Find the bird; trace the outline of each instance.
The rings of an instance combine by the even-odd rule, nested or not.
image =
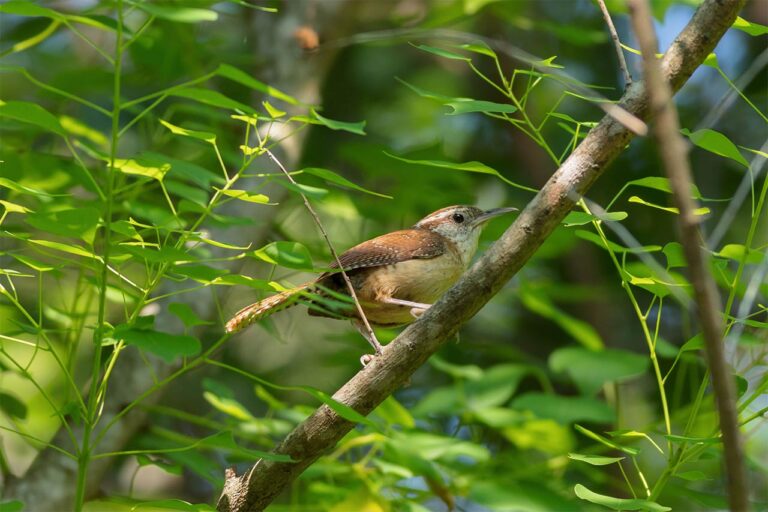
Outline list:
[[[381,353],[381,345],[360,316],[357,308],[349,306],[351,299],[347,283],[339,269],[344,268],[369,325],[380,327],[397,327],[411,323],[456,282],[468,267],[477,249],[480,235],[488,220],[518,209],[507,207],[485,210],[469,205],[456,205],[443,208],[427,215],[410,228],[387,233],[356,245],[338,256],[338,260],[331,263],[328,271],[299,286],[285,290],[245,307],[235,314],[225,325],[226,332],[233,334],[270,315],[302,302],[308,305],[310,316],[349,318],[354,326],[373,347],[377,355]],[[372,359],[368,354],[360,358],[364,365]]]

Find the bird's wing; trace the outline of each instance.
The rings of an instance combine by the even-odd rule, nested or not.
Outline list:
[[[390,233],[380,236],[351,248],[340,255],[339,260],[345,270],[394,264],[400,262],[412,259],[430,259],[442,255],[447,249],[444,237],[431,231],[423,229],[407,229]],[[329,268],[338,268],[338,263],[334,261],[329,264]]]

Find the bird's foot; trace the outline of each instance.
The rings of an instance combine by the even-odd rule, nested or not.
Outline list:
[[[375,354],[365,354],[360,357],[360,361],[361,365],[365,368],[371,361],[373,361],[376,356]]]
[[[410,309],[410,315],[417,319],[421,316],[427,311],[428,307],[426,308],[418,307],[414,307]]]

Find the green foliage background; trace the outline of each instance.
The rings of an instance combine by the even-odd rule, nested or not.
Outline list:
[[[221,490],[225,466],[249,467],[322,402],[362,424],[296,482],[272,510],[506,510],[703,510],[725,508],[721,451],[700,336],[687,299],[690,293],[666,183],[649,140],[635,140],[520,274],[461,332],[461,336],[366,420],[329,398],[358,368],[358,357],[369,347],[343,322],[308,317],[296,307],[228,339],[221,326],[239,308],[278,289],[302,283],[330,260],[330,253],[301,200],[308,196],[339,251],[369,237],[412,224],[430,211],[455,203],[523,206],[603,114],[598,104],[619,98],[623,85],[599,9],[592,3],[445,1],[426,2],[335,3],[167,2],[8,2],[1,5],[0,81],[0,468],[6,480],[21,476],[41,451],[57,450],[78,465],[75,508],[90,510],[166,509],[207,510]],[[677,98],[695,174],[715,277],[724,299],[728,353],[737,381],[747,464],[757,507],[768,503],[768,430],[765,423],[767,329],[766,137],[765,26],[747,20],[759,14],[755,1]],[[115,404],[111,385],[133,356],[151,376],[126,403]],[[131,409],[147,412],[147,423],[123,445],[105,453],[100,442]],[[693,12],[688,3],[655,2],[663,44]],[[312,26],[324,45],[304,53],[291,37],[277,41],[282,26]],[[111,460],[98,500],[86,495],[87,467],[103,457]],[[622,2],[609,2],[634,75],[639,74]],[[481,249],[501,234],[510,220],[496,220],[484,233]],[[291,185],[264,150],[273,150],[300,185]],[[514,59],[520,49],[534,56],[534,63]],[[396,331],[380,331],[382,342],[394,338]],[[756,69],[759,78],[739,80]]]

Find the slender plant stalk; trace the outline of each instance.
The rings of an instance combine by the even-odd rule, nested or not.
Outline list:
[[[105,205],[103,221],[102,250],[102,265],[100,274],[97,321],[93,339],[93,349],[91,377],[86,415],[83,427],[83,436],[78,461],[78,466],[74,510],[80,512],[84,504],[88,469],[92,454],[91,436],[99,418],[99,384],[101,373],[102,340],[105,330],[106,308],[106,299],[109,271],[109,259],[111,248],[111,226],[113,210],[113,191],[119,136],[119,121],[121,109],[121,80],[123,49],[123,0],[117,0],[117,19],[113,84],[113,104],[112,113],[110,159],[106,172]]]

